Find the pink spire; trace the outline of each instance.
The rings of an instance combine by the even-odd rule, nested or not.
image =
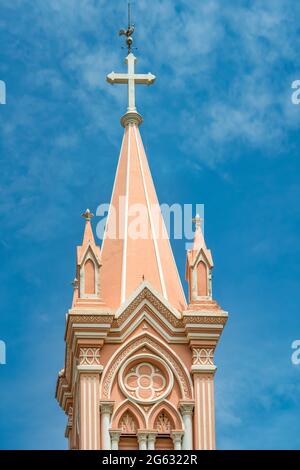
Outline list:
[[[153,288],[164,296],[176,309],[183,310],[186,306],[185,298],[160,208],[137,122],[133,120],[126,125],[112,196],[110,212],[108,216],[106,231],[102,246],[101,257],[101,288],[103,299],[110,308],[118,308],[139,285],[144,281],[148,282]],[[142,209],[143,217],[140,225],[135,222],[138,216],[135,208]],[[132,231],[136,227],[140,235],[136,237]]]
[[[195,252],[206,246],[204,238],[201,227],[201,223],[203,219],[200,218],[199,214],[197,214],[193,221],[195,224],[195,230],[193,247],[193,251]]]

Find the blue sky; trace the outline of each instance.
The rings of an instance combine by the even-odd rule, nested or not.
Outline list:
[[[154,1],[136,0],[133,4],[139,70],[157,74],[156,86],[138,90],[138,107],[146,120],[141,129],[160,203],[204,203],[206,215],[206,240],[214,255],[214,296],[231,315],[217,352],[216,398],[217,442],[219,449],[300,448],[300,368],[291,364],[291,343],[300,337],[299,294],[300,254],[298,235],[300,224],[299,146],[300,107],[291,104],[291,82],[300,78],[300,3],[290,0],[226,0]],[[0,249],[1,255],[0,288],[0,339],[7,342],[7,366],[0,366],[0,449],[57,449],[66,447],[64,435],[65,418],[54,398],[57,371],[63,366],[65,313],[71,303],[71,287],[75,266],[75,247],[81,240],[83,228],[81,214],[88,206],[94,211],[99,204],[109,202],[122,134],[119,118],[127,106],[124,87],[111,87],[104,82],[107,73],[121,70],[124,54],[116,31],[126,25],[126,1],[78,0],[0,0],[0,78],[7,84],[7,104],[0,107]],[[184,241],[175,241],[173,245],[178,266],[184,283]]]

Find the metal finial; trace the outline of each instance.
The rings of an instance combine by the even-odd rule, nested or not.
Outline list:
[[[128,26],[127,30],[123,29],[122,28],[119,32],[119,36],[123,36],[122,35],[126,36],[126,44],[128,49],[128,53],[131,53],[132,51],[133,40],[132,36],[134,32],[135,28],[135,25],[131,23],[131,3],[129,0],[128,5]]]
[[[88,221],[92,219],[94,216],[95,215],[91,213],[89,209],[87,209],[85,213],[82,214],[82,217]]]

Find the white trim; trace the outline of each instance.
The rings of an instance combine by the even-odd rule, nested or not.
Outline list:
[[[98,415],[97,396],[97,378],[95,377],[93,377],[93,382],[94,402],[94,449],[97,450],[98,446],[98,438],[97,440],[98,434],[98,420],[97,413]]]
[[[89,377],[87,378],[88,386],[88,411],[89,429],[89,448],[91,451],[92,447],[92,428],[91,424],[92,416],[92,409],[91,404],[92,406],[91,399],[91,378]]]
[[[211,333],[204,333],[188,332],[187,335],[188,339],[195,339],[195,338],[199,339],[203,338],[208,339],[212,339],[219,338],[220,336],[220,334],[216,333],[217,334]]]
[[[100,265],[97,259],[93,249],[90,243],[87,248],[86,252],[79,267],[80,274],[79,275],[80,279],[79,280],[79,300],[94,299],[99,299],[100,293],[100,280],[99,275]],[[85,265],[89,260],[93,262],[94,268],[94,286],[95,294],[86,294],[85,289]]]
[[[202,423],[201,408],[201,404],[200,381],[198,377],[197,380],[197,392],[198,398],[197,402],[198,420],[198,446],[201,451],[202,448]]]
[[[197,316],[202,317],[210,316],[211,317],[223,318],[227,318],[229,313],[223,310],[219,309],[217,311],[207,310],[198,310],[194,309],[191,311],[192,310],[187,310],[183,311],[183,318],[193,317]]]
[[[144,172],[142,163],[141,159],[140,148],[139,142],[138,142],[136,126],[134,126],[134,131],[137,148],[140,167],[143,183],[144,189],[147,205],[149,216],[150,224],[153,235],[153,241],[155,250],[156,258],[158,266],[160,281],[164,297],[168,300],[168,297],[164,278],[163,273],[161,261],[158,247],[157,242],[155,229],[152,217],[151,207],[150,204],[149,197],[146,185]]]
[[[172,408],[174,413],[177,417],[179,420],[181,424],[181,430],[185,431],[184,430],[184,423],[183,418],[177,407],[172,403],[166,399],[163,399],[163,400],[155,404],[150,410],[148,415],[147,426],[149,426],[150,419],[155,415],[156,411],[156,409],[160,407],[161,406],[167,405],[171,408]]]
[[[86,381],[87,380],[83,379],[83,429],[83,445],[84,449],[87,449],[87,432],[86,413]]]
[[[173,358],[181,366],[184,371],[186,380],[189,384],[191,391],[191,398],[193,399],[194,394],[193,389],[193,385],[190,374],[186,367],[182,361],[174,351],[164,342],[152,334],[147,332],[146,334],[142,333],[133,338],[131,338],[127,341],[119,348],[115,351],[106,365],[104,372],[101,377],[100,388],[100,397],[103,398],[102,394],[103,386],[103,382],[107,372],[111,366],[122,349],[126,349],[127,345],[134,342],[143,337],[144,337],[144,344],[150,349],[154,350],[157,355],[157,350],[151,345],[146,341],[150,338],[155,342],[159,343],[163,347],[168,351]],[[170,364],[170,366],[173,372],[177,378],[181,392],[184,395],[182,387],[177,373]],[[137,350],[141,348],[141,344],[138,344],[133,351],[130,352],[131,355]],[[109,397],[111,392],[111,386],[109,392]],[[115,371],[114,378],[117,373],[117,371]],[[110,385],[112,386],[112,382]],[[126,360],[126,358],[123,359]]]
[[[124,413],[126,410],[126,406],[125,408],[124,404],[130,403],[143,415],[144,419],[144,422],[146,429],[148,424],[148,419],[146,414],[142,407],[137,404],[129,397],[130,398],[127,398],[117,406],[115,410],[114,410],[111,418],[111,422],[113,423],[117,414],[118,413],[120,408],[124,406]],[[123,415],[119,416],[122,417]]]
[[[128,129],[128,144],[127,153],[126,186],[125,206],[124,223],[124,236],[123,249],[122,268],[121,291],[121,303],[125,302],[126,296],[126,285],[127,263],[127,234],[128,228],[129,194],[129,186],[130,164],[130,159],[131,131],[131,127],[129,124]]]
[[[181,281],[178,270],[177,265],[175,260],[173,251],[172,249],[170,240],[168,235],[163,216],[162,215],[162,220],[163,228],[165,232],[167,241],[169,245],[169,250],[170,250],[174,266],[176,271],[179,284],[181,291],[182,296],[186,306],[186,304],[187,304],[185,295]],[[155,191],[155,186],[154,189]],[[168,298],[167,296],[166,298]],[[144,152],[145,154],[145,151]]]
[[[142,312],[139,317],[134,317],[134,321],[132,322],[130,326],[122,335],[117,338],[107,338],[107,343],[120,343],[132,333],[142,322],[146,320],[159,332],[163,339],[167,340],[169,343],[173,343],[178,342],[187,344],[189,342],[185,336],[172,336],[167,333],[166,330],[161,327],[158,322],[156,322],[147,312]],[[112,329],[110,333],[116,333],[122,330],[119,329]],[[184,332],[184,330],[172,330],[178,332]]]
[[[182,316],[180,312],[170,304],[168,300],[163,297],[156,289],[154,289],[150,283],[145,281],[140,284],[138,288],[133,291],[129,296],[124,304],[123,304],[116,310],[115,314],[115,318],[119,318],[122,314],[138,296],[144,289],[147,289],[178,319],[182,319]],[[195,315],[190,315],[193,316]]]
[[[205,405],[206,407],[205,392],[205,383],[202,379],[201,383],[202,393],[202,400],[203,418],[203,427],[204,444],[203,446],[205,451],[207,448],[207,442],[206,423],[206,412]]]
[[[103,366],[101,365],[78,365],[77,368],[78,371],[84,373],[93,372],[97,372],[101,373],[103,370]]]

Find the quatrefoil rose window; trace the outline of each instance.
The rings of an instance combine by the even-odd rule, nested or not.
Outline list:
[[[172,375],[171,371],[157,365],[148,361],[136,361],[124,367],[123,366],[120,376],[120,385],[126,395],[136,401],[142,403],[152,403],[162,398],[168,394],[172,386]]]

